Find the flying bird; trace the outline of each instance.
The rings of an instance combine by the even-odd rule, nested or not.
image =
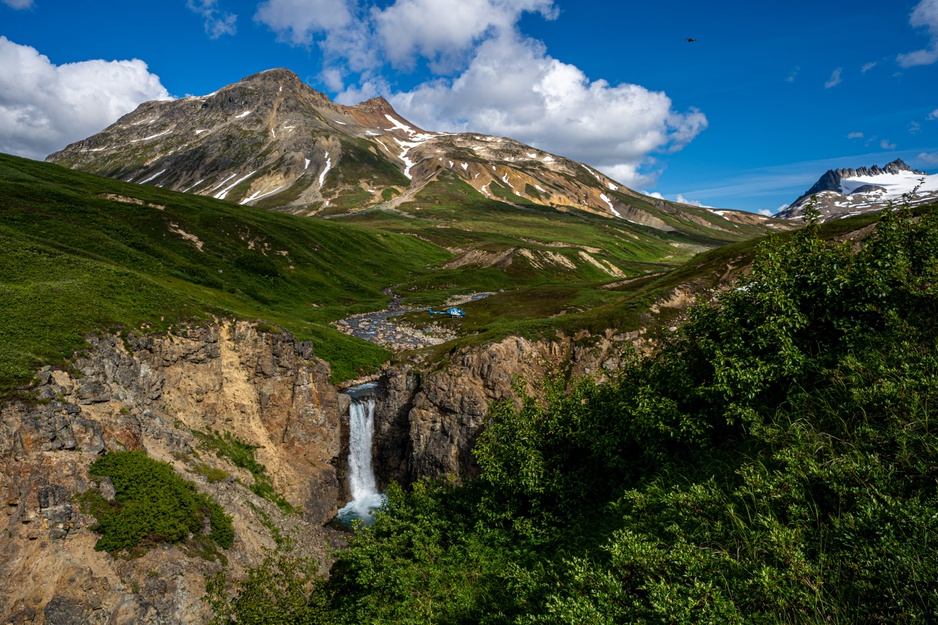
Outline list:
[[[696,42],[699,40],[696,38],[686,38],[685,41],[688,42]]]

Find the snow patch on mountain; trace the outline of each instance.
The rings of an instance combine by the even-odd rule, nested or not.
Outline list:
[[[897,173],[893,173],[845,178],[841,180],[841,193],[849,195],[866,186],[882,187],[886,192],[882,199],[889,200],[901,199],[903,195],[917,193],[938,192],[938,175],[923,175],[919,173],[908,171],[902,171]]]
[[[938,200],[938,175],[912,169],[899,158],[881,168],[877,166],[848,169],[829,170],[804,194],[789,206],[785,207],[776,214],[779,218],[802,219],[807,205],[815,204],[820,213],[820,221],[826,221],[884,209],[891,203],[907,202],[914,205]]]
[[[209,192],[213,192],[219,188],[231,179],[238,175],[235,173],[233,174],[232,174],[217,185],[211,189],[210,188]]]
[[[153,180],[166,172],[165,168],[164,170],[160,171],[146,179],[141,182],[140,184],[144,184]]]
[[[217,199],[224,199],[231,190],[240,183],[254,175],[257,171],[253,171],[248,174],[237,180],[225,189],[214,196]]]
[[[615,208],[612,203],[610,199],[604,194],[600,194],[600,198],[608,205],[610,209],[616,216],[621,218],[622,216]]]
[[[136,143],[138,142],[151,140],[171,133],[173,129],[170,129],[150,136],[139,139],[133,139],[129,141],[132,143]]]
[[[272,195],[278,192],[287,185],[280,185],[271,191],[265,192],[259,191],[246,198],[239,203],[242,205],[248,204],[250,202],[262,199]]]
[[[319,179],[319,184],[320,188],[322,188],[326,175],[332,167],[332,162],[330,156],[328,152],[325,153],[326,163],[325,167],[321,173]]]

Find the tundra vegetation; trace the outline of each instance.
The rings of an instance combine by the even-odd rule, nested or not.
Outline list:
[[[0,154],[0,355],[0,397],[12,395],[44,364],[65,365],[74,352],[86,346],[85,337],[96,332],[164,332],[184,324],[236,318],[262,321],[257,330],[286,329],[298,339],[314,341],[317,355],[330,363],[335,382],[375,371],[394,355],[387,349],[340,333],[332,324],[348,316],[385,309],[391,288],[409,308],[441,307],[451,295],[503,291],[466,306],[468,318],[447,324],[466,342],[485,342],[509,335],[552,336],[557,332],[633,330],[648,322],[638,314],[668,286],[653,280],[698,252],[756,235],[766,230],[746,225],[718,240],[717,231],[667,232],[586,213],[558,211],[543,207],[520,207],[472,197],[463,186],[431,185],[419,198],[417,216],[376,210],[335,219],[314,219],[95,176],[49,164]],[[512,261],[504,266],[449,266],[466,249]],[[626,287],[608,287],[618,279],[581,256],[588,249],[593,259],[641,280]]]
[[[440,482],[389,488],[387,504],[372,527],[359,526],[326,580],[315,578],[303,562],[281,551],[241,580],[214,579],[208,592],[219,623],[608,623],[710,622],[728,623],[933,622],[938,618],[938,441],[932,420],[938,383],[938,219],[930,209],[916,216],[901,208],[885,211],[871,235],[859,241],[825,240],[813,221],[794,235],[773,237],[761,244],[749,276],[714,302],[700,302],[652,358],[633,355],[619,377],[605,384],[551,382],[544,396],[494,405],[475,451],[482,475],[459,484]]]

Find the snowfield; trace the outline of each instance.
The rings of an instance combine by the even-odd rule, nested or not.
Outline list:
[[[903,171],[895,174],[883,174],[872,176],[861,176],[850,178],[844,178],[841,182],[841,192],[847,196],[865,185],[872,185],[885,188],[885,193],[882,197],[883,200],[892,200],[899,199],[906,193],[911,194],[918,187],[917,194],[938,192],[938,174],[923,175],[912,172]]]

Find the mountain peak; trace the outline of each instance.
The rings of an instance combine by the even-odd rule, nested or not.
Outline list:
[[[938,175],[929,175],[925,172],[914,169],[898,158],[882,167],[875,165],[869,167],[832,169],[824,173],[812,187],[777,216],[785,218],[801,218],[805,206],[812,198],[816,199],[822,214],[822,221],[882,209],[891,202],[901,200],[916,204],[938,195]]]
[[[285,91],[295,94],[304,92],[313,95],[318,99],[331,103],[330,98],[325,94],[314,89],[301,80],[297,74],[287,68],[276,68],[250,75],[223,89],[240,88],[256,88],[281,93]]]
[[[365,101],[353,107],[358,110],[369,113],[383,113],[385,114],[396,113],[390,103],[383,96],[378,96]]]
[[[440,133],[422,129],[399,114],[384,97],[376,97],[351,107],[336,104],[301,81],[293,71],[278,68],[251,75],[208,96],[144,104],[99,133],[49,156],[47,160],[120,179],[247,204],[266,206],[307,215],[334,216],[374,209],[416,211],[423,204],[445,197],[473,206],[495,202],[522,207],[539,206],[563,212],[582,211],[665,231],[704,226],[733,238],[739,225],[729,217],[684,206],[647,202],[635,193],[589,167],[506,138],[469,133]]]

